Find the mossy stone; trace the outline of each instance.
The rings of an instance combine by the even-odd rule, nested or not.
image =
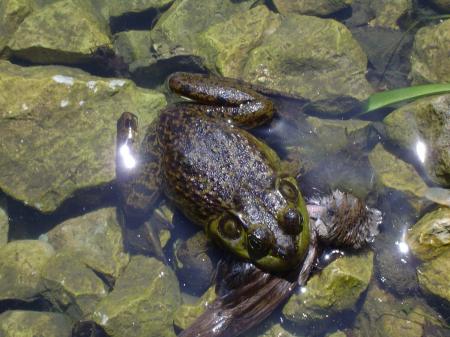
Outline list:
[[[42,293],[45,288],[42,283],[41,277],[43,269],[50,259],[56,253],[50,244],[36,240],[19,240],[10,242],[0,248],[0,300],[15,299],[26,301],[32,300]]]
[[[434,26],[427,26],[419,29],[415,36],[413,50],[411,56],[411,69],[410,76],[413,80],[413,84],[440,83],[450,82],[450,19],[448,19]]]
[[[3,136],[0,145],[0,189],[13,198],[46,213],[54,211],[67,199],[82,190],[106,185],[115,179],[115,154],[116,122],[123,111],[132,111],[139,117],[141,129],[151,121],[165,104],[164,95],[151,90],[136,87],[131,81],[120,79],[94,77],[80,70],[57,66],[20,67],[5,61],[0,61],[0,104],[2,108],[0,112],[0,132]]]
[[[93,320],[104,328],[107,334],[112,337],[132,336],[137,337],[174,337],[173,322],[174,313],[181,300],[178,282],[172,270],[156,259],[142,256],[134,256],[125,270],[118,279],[112,292],[98,303],[92,316]]]
[[[361,295],[366,289],[372,276],[373,266],[373,252],[368,252],[358,255],[348,256],[335,260],[322,270],[320,274],[317,274],[310,278],[305,287],[291,297],[283,308],[283,315],[289,320],[301,325],[307,325],[314,321],[324,321],[331,316],[346,310],[354,310],[357,302]]]
[[[277,9],[281,14],[286,15],[293,13],[315,16],[327,16],[338,11],[348,7],[352,4],[352,0],[287,0],[274,0],[274,3]]]
[[[95,306],[99,300],[107,295],[107,289],[105,285],[99,277],[81,261],[76,256],[65,253],[58,253],[50,259],[42,273],[42,277],[45,288],[45,292],[43,292],[43,296],[51,302],[54,307],[65,313],[73,319],[76,320],[82,319],[93,312]]]
[[[436,183],[446,186],[450,186],[450,131],[450,95],[441,95],[421,99],[404,106],[394,111],[384,118],[383,122],[385,126],[386,135],[391,142],[414,155],[416,155],[421,162],[428,176]]]
[[[129,255],[124,251],[122,233],[121,228],[117,220],[115,208],[105,208],[88,213],[78,217],[72,218],[61,223],[41,238],[48,241],[54,247],[57,252],[65,252],[77,257],[81,261],[95,271],[113,279],[117,278],[121,272],[129,262]]]
[[[424,261],[429,261],[450,250],[450,208],[445,207],[443,208],[439,208],[423,216],[407,233],[407,242],[411,250],[415,256]]]
[[[447,248],[447,250],[438,256],[429,261],[422,264],[418,269],[418,278],[420,287],[427,292],[437,296],[447,301],[447,303],[450,303],[450,291],[448,273],[450,269],[450,249]]]
[[[107,24],[95,11],[88,0],[62,0],[46,6],[32,13],[24,19],[8,43],[6,48],[15,56],[34,63],[45,64],[57,63],[64,64],[84,63],[97,47],[111,45]]]
[[[4,245],[8,242],[9,223],[9,219],[7,211],[6,199],[4,197],[0,196],[0,247]]]
[[[5,337],[35,337],[39,336],[52,337],[70,337],[72,334],[72,321],[64,315],[59,313],[13,310],[11,311],[6,311],[0,315],[0,336]]]

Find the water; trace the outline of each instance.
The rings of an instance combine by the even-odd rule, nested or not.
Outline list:
[[[8,242],[26,239],[49,241],[60,254],[64,249],[55,247],[68,240],[63,231],[53,237],[49,232],[63,222],[96,210],[119,205],[117,188],[113,180],[115,121],[123,111],[136,109],[143,125],[163,105],[162,98],[149,98],[126,82],[114,82],[113,77],[129,79],[139,87],[163,93],[170,104],[180,98],[169,93],[164,81],[174,71],[208,72],[242,78],[284,93],[269,94],[277,109],[277,117],[267,125],[252,131],[269,145],[297,171],[302,192],[307,198],[339,189],[350,193],[383,212],[380,235],[362,252],[325,248],[313,276],[327,275],[327,265],[336,258],[374,253],[371,277],[366,282],[361,275],[362,291],[352,293],[353,278],[337,289],[335,303],[324,307],[302,307],[302,315],[287,315],[281,304],[264,322],[242,336],[324,336],[339,330],[347,336],[450,336],[448,294],[445,284],[426,291],[420,280],[427,271],[444,272],[432,262],[447,253],[438,243],[425,265],[414,255],[407,238],[411,228],[426,214],[433,212],[439,204],[448,206],[448,167],[435,159],[448,153],[448,113],[444,116],[442,133],[422,125],[430,122],[420,114],[403,118],[384,120],[394,109],[388,108],[363,117],[362,121],[351,117],[360,108],[359,101],[371,92],[411,85],[411,75],[415,82],[443,82],[449,75],[446,69],[435,69],[436,76],[432,80],[420,71],[420,54],[412,52],[414,37],[420,28],[441,23],[426,17],[446,13],[426,1],[413,3],[403,11],[400,4],[390,8],[356,1],[352,7],[317,15],[332,18],[346,25],[355,40],[351,47],[361,50],[354,54],[339,48],[350,35],[336,37],[328,20],[319,23],[328,33],[321,35],[321,29],[313,30],[314,18],[303,27],[292,8],[284,9],[282,1],[209,1],[199,4],[190,1],[164,2],[157,6],[123,5],[96,3],[80,7],[68,0],[62,7],[41,2],[21,12],[0,16],[0,28],[6,38],[0,41],[0,55],[22,68],[0,69],[4,77],[16,74],[0,85],[5,95],[0,97],[2,138],[1,143],[0,182],[9,224]],[[79,257],[104,291],[90,289],[88,301],[80,298],[72,288],[68,301],[63,295],[40,289],[40,281],[50,288],[54,282],[63,286],[70,269],[78,270],[75,262],[60,271],[63,281],[48,269],[39,280],[41,270],[36,267],[30,279],[38,273],[38,283],[27,286],[28,295],[3,295],[14,287],[1,285],[13,272],[0,262],[0,313],[15,310],[61,312],[70,319],[68,324],[57,325],[60,336],[71,336],[71,324],[78,319],[89,320],[102,312],[100,321],[110,335],[140,335],[150,325],[163,327],[153,335],[171,335],[173,310],[152,322],[155,312],[164,310],[165,302],[147,312],[148,320],[137,316],[116,324],[109,311],[97,304],[105,295],[123,283],[119,277],[128,263],[116,262],[115,255],[103,263],[117,263],[121,272],[107,272]],[[217,262],[225,252],[209,245],[200,257],[201,269],[178,270],[177,275],[184,302],[191,303],[205,291]],[[178,238],[184,242],[200,230],[178,212],[169,210],[163,205],[149,222],[172,229],[164,251],[171,267],[175,262],[173,248]],[[99,249],[93,255],[115,250],[96,236],[111,224],[107,217],[90,221],[95,225],[84,241],[74,225],[67,230],[83,244],[93,242]],[[48,76],[44,67],[32,74],[26,72],[34,65],[63,65],[53,73],[54,82],[38,82],[39,72]],[[38,32],[32,23],[39,20],[40,11],[58,13],[62,19],[45,19],[51,29],[42,24],[41,32],[27,42],[26,37]],[[314,282],[300,289],[299,299],[313,302],[323,293],[319,290],[312,298]],[[448,217],[443,217],[437,233],[449,233]],[[83,139],[71,136],[90,126],[94,131]],[[86,21],[94,31],[90,42],[81,23]],[[53,174],[59,165],[48,164],[50,157],[60,158],[59,174]],[[158,277],[163,279],[170,270],[158,269]],[[86,70],[89,74],[71,73],[70,68]],[[64,45],[71,35],[81,40]],[[33,134],[49,138],[48,142],[33,138]],[[403,138],[394,130],[404,125]],[[367,70],[362,56],[364,51],[368,58]],[[54,135],[52,128],[67,128]],[[144,293],[144,288],[133,288],[134,293]],[[328,280],[322,278],[324,295]],[[45,42],[33,44],[41,35]],[[115,52],[106,48],[109,40]],[[435,60],[429,55],[430,69]],[[95,336],[104,334],[100,327]],[[73,16],[63,12],[68,7]],[[99,149],[85,152],[85,147]],[[23,95],[13,94],[12,87]],[[180,11],[173,15],[176,4]],[[3,328],[0,315],[0,336]],[[134,276],[138,285],[141,278]]]

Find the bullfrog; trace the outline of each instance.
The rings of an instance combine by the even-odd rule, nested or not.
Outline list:
[[[276,152],[248,131],[269,121],[274,115],[273,103],[248,84],[229,79],[219,79],[199,74],[177,73],[169,77],[168,84],[173,92],[189,98],[193,101],[174,104],[164,109],[148,129],[140,145],[137,133],[137,117],[129,112],[123,113],[117,124],[118,159],[117,164],[117,177],[122,195],[124,214],[131,228],[148,214],[159,194],[163,193],[172,203],[194,223],[203,227],[208,237],[229,252],[267,271],[286,271],[300,264],[306,253],[310,238],[308,212],[296,179],[282,168],[281,161]],[[152,239],[152,244],[157,246],[157,239]]]
[[[216,275],[216,290],[218,297],[196,321],[179,335],[183,337],[236,336],[263,320],[296,289],[305,285],[316,263],[321,247],[329,246],[359,248],[373,238],[381,221],[381,213],[349,194],[337,190],[326,196],[309,196],[305,201],[295,176],[287,170],[275,151],[251,133],[252,129],[270,121],[275,113],[274,105],[266,96],[267,91],[241,81],[198,74],[176,73],[169,78],[168,85],[172,91],[191,100],[170,105],[162,111],[148,128],[141,143],[138,136],[137,117],[129,112],[123,113],[117,124],[117,150],[116,171],[125,217],[125,233],[136,247],[150,248],[163,259],[158,239],[149,226],[143,225],[159,196],[164,195],[192,222],[203,227],[207,236],[230,254],[218,264]]]

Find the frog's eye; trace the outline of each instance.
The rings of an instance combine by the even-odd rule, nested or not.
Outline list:
[[[292,201],[297,201],[298,199],[298,192],[295,186],[289,181],[285,179],[284,179],[282,180],[281,180],[279,185],[279,189],[281,193],[287,200]]]
[[[234,240],[239,238],[241,235],[242,230],[242,226],[239,219],[236,217],[230,215],[226,215],[221,219],[219,223],[218,228],[219,231],[222,236],[228,239]]]
[[[297,210],[293,208],[289,208],[284,214],[282,222],[281,220],[281,225],[284,231],[288,234],[294,235],[298,235],[302,230],[302,226],[303,218],[302,214],[297,211]]]
[[[251,258],[256,259],[260,259],[268,254],[273,244],[273,239],[271,233],[267,230],[263,228],[257,228],[252,232],[248,235],[247,242],[248,252]]]

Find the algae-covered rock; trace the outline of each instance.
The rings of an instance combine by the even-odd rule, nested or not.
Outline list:
[[[6,206],[6,201],[4,197],[0,195],[0,247],[4,245],[8,242],[9,221],[9,219]]]
[[[104,328],[108,335],[112,337],[132,336],[139,337],[158,337],[175,336],[173,329],[173,315],[180,302],[180,292],[177,280],[172,270],[156,259],[142,256],[134,256],[125,270],[117,281],[113,291],[98,303],[92,316],[95,321]]]
[[[407,242],[409,247],[416,257],[424,261],[429,261],[447,251],[450,251],[450,208],[440,208],[424,215],[410,230],[407,235]]]
[[[430,0],[431,3],[440,9],[445,13],[450,11],[450,0]]]
[[[81,261],[75,256],[65,253],[58,253],[50,259],[42,272],[42,277],[45,288],[44,297],[50,301],[57,310],[65,313],[75,320],[83,318],[92,313],[96,303],[108,293],[105,285],[99,277]]]
[[[450,269],[450,249],[447,248],[447,250],[438,256],[429,261],[425,262],[419,267],[417,273],[420,287],[427,292],[437,296],[450,302],[450,292],[448,272]]]
[[[205,47],[206,60],[214,63],[209,66],[216,69],[225,76],[234,78],[238,78],[242,76],[242,72],[248,57],[250,51],[261,44],[265,36],[272,34],[279,26],[281,22],[281,16],[274,13],[264,6],[258,6],[247,11],[242,11],[233,15],[227,20],[210,26],[206,31],[201,34],[201,41]]]
[[[31,62],[42,64],[60,63],[65,64],[79,63],[85,61],[93,52],[98,47],[111,44],[107,25],[95,11],[88,1],[82,0],[62,0],[46,6],[34,12],[25,18],[8,43],[7,48],[13,55]]]
[[[365,77],[367,57],[350,32],[343,24],[331,19],[323,19],[311,16],[289,15],[282,22],[276,31],[267,35],[261,45],[251,50],[243,70],[242,78],[250,82],[313,100],[335,96],[345,95],[362,100],[370,94],[371,88]]]
[[[161,17],[155,26],[152,30],[152,37],[155,44],[165,44],[173,47],[179,46],[178,50],[181,52],[184,50],[199,55],[199,33],[204,31],[213,24],[224,21],[233,14],[247,10],[252,5],[252,1],[241,1],[237,2],[217,0],[202,1],[190,0],[177,0]]]
[[[13,34],[17,29],[21,23],[28,15],[32,13],[36,6],[35,0],[3,0],[0,4],[0,56],[2,53],[2,51]]]
[[[403,192],[412,197],[423,197],[427,189],[427,185],[423,181],[412,165],[403,161],[384,149],[383,145],[377,144],[369,155],[370,162],[375,172],[378,184],[382,186]]]
[[[105,18],[109,20],[113,18],[133,13],[140,13],[151,10],[160,10],[165,7],[171,4],[175,0],[131,0],[127,1],[117,0],[96,0],[95,2],[96,6],[100,11]]]
[[[1,314],[0,315],[0,336],[5,337],[36,337],[40,336],[45,337],[71,337],[72,324],[71,320],[64,315],[59,313],[13,310],[15,311],[7,311]]]
[[[449,56],[450,50],[450,21],[448,19],[434,26],[421,28],[416,34],[411,59],[411,69],[410,76],[413,80],[413,84],[434,83],[450,82],[450,60]]]
[[[444,325],[436,312],[426,305],[413,299],[408,299],[401,301],[396,300],[392,295],[382,290],[373,284],[369,289],[363,306],[356,319],[355,326],[352,332],[352,336],[359,337],[396,337],[398,336],[413,337],[432,336],[427,332],[442,328]]]
[[[0,189],[10,196],[43,212],[52,212],[65,200],[78,191],[88,188],[102,186],[112,181],[115,177],[115,150],[116,122],[123,111],[132,111],[139,116],[141,126],[148,124],[165,104],[164,96],[154,91],[137,88],[132,82],[120,79],[108,79],[90,76],[79,70],[56,66],[23,68],[6,62],[0,62],[0,107],[0,132],[3,136],[0,145]]]
[[[117,221],[115,208],[107,208],[91,212],[81,216],[67,220],[57,226],[41,238],[47,240],[53,246],[57,252],[64,252],[69,253],[75,256],[90,268],[109,277],[117,278],[122,270],[129,263],[129,256],[124,252],[121,228]]]
[[[446,186],[450,186],[450,105],[450,95],[440,95],[421,99],[397,109],[386,117],[383,121],[388,139],[405,150],[415,155],[423,165],[428,176],[436,183]]]
[[[354,310],[356,303],[362,294],[366,289],[372,276],[373,264],[373,252],[368,252],[360,255],[348,256],[336,260],[331,263],[318,274],[313,276],[307,283],[306,287],[300,289],[300,292],[292,296],[284,307],[282,312],[287,319],[301,325],[307,325],[314,321],[326,320],[327,318],[345,310]]]
[[[412,0],[380,0],[376,1],[370,1],[370,7],[374,10],[376,18],[369,22],[370,26],[382,27],[386,28],[399,29],[397,22],[401,17],[406,15],[411,12],[412,12],[413,8]]]
[[[343,331],[339,331],[339,330],[337,331],[326,335],[325,337],[347,337],[347,336]]]
[[[343,9],[351,5],[352,4],[352,0],[288,0],[274,0],[274,3],[278,11],[283,14],[287,15],[291,13],[295,13],[316,16],[326,16]]]
[[[181,329],[185,329],[191,325],[207,308],[209,304],[213,302],[216,298],[215,287],[211,286],[195,303],[184,303],[175,311],[174,318],[174,325]]]
[[[138,60],[152,59],[152,54],[150,50],[152,45],[151,32],[144,30],[130,30],[115,34],[114,45],[115,52],[122,57],[125,63],[130,64],[130,70],[133,71],[135,66],[133,63]]]
[[[43,269],[49,260],[55,253],[53,248],[47,243],[36,240],[20,240],[8,243],[0,248],[0,300],[9,299],[31,300],[41,293],[44,289],[41,279],[41,274]]]
[[[255,329],[257,330],[246,334],[245,333],[243,337],[303,337],[303,334],[298,334],[297,332],[294,334],[284,329],[282,325],[278,323],[273,324],[272,322],[267,323],[269,324],[264,324]]]

